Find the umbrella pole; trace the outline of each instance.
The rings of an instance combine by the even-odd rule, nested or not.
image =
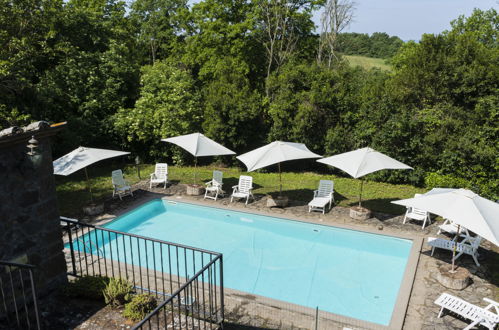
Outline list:
[[[454,266],[455,268],[455,258],[457,246],[460,230],[460,225],[458,225],[456,237],[456,241],[455,241],[453,250],[452,261],[451,273],[454,273],[455,271]]]
[[[363,186],[364,180],[363,179],[359,179],[361,180],[360,188],[359,199],[359,207],[361,207],[361,202],[362,198],[361,195],[362,197]]]
[[[89,189],[91,203],[93,203],[93,197],[91,189],[91,187],[88,175],[87,169],[86,167],[84,168],[87,184],[88,191]]]
[[[278,164],[279,173],[280,185],[280,189],[279,196],[283,195],[282,194],[282,181],[281,170],[280,161]]]
[[[195,163],[194,178],[194,185],[196,184],[196,180],[197,168],[197,156],[195,156]]]

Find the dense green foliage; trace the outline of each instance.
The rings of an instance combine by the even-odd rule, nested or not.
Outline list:
[[[393,57],[404,43],[401,39],[395,36],[390,36],[385,33],[376,32],[371,35],[359,33],[342,33],[338,35],[338,51],[347,55],[360,55],[377,58],[383,58],[385,59]]]
[[[106,303],[115,306],[122,306],[128,302],[131,301],[132,297],[133,286],[128,280],[121,278],[111,278],[106,286],[103,291],[104,298]]]
[[[132,298],[130,302],[125,305],[123,312],[123,316],[134,321],[139,321],[143,319],[151,312],[155,309],[157,305],[157,301],[155,297],[149,294],[139,294],[141,295],[136,295]]]
[[[84,276],[79,278],[78,278],[73,281],[68,283],[63,289],[63,294],[68,297],[81,298],[85,298],[95,300],[104,300],[104,296],[103,292],[111,279],[107,277],[95,276]]]
[[[160,142],[160,138],[200,131],[240,153],[275,139],[283,139],[306,143],[314,152],[325,154],[341,152],[368,145],[413,166],[416,170],[383,172],[373,175],[374,179],[423,185],[427,176],[432,183],[437,176],[456,182],[464,182],[475,191],[491,198],[498,198],[498,144],[499,74],[498,15],[495,10],[475,10],[470,17],[461,17],[452,22],[450,30],[437,35],[423,35],[420,42],[403,43],[397,38],[379,32],[370,36],[359,34],[343,34],[341,43],[344,52],[391,58],[392,71],[369,70],[359,67],[349,67],[341,58],[330,67],[316,65],[318,38],[313,32],[311,9],[321,5],[321,1],[309,0],[284,2],[273,0],[203,0],[189,7],[186,0],[137,0],[127,3],[116,0],[24,0],[15,2],[0,0],[0,39],[0,127],[23,124],[31,120],[68,121],[68,128],[58,138],[55,148],[56,157],[80,145],[127,148],[147,161],[159,160],[190,163],[193,159],[184,152]],[[268,16],[269,12],[289,15],[288,25],[273,28],[279,17]],[[223,161],[236,163],[232,157]]]

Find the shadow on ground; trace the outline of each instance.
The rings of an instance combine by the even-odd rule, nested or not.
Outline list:
[[[481,266],[477,266],[474,262],[472,257],[468,255],[463,255],[455,261],[455,265],[461,267],[468,269],[472,274],[496,286],[499,286],[499,253],[495,251],[489,246],[485,247],[481,246],[479,250],[479,255],[478,260]],[[452,261],[452,251],[443,249],[436,248],[432,258],[438,259],[441,264],[446,264],[451,265]],[[421,253],[430,256],[431,254],[431,249]]]
[[[233,323],[224,323],[223,329],[234,330],[255,330],[270,329],[268,328],[257,327],[246,325],[241,325]]]
[[[375,212],[379,212],[381,210],[388,213],[392,215],[400,215],[405,213],[406,209],[405,207],[391,203],[391,202],[399,199],[395,198],[377,198],[375,199],[370,199],[362,200],[362,206]],[[358,205],[358,202],[353,202],[348,204],[349,207],[356,206]]]

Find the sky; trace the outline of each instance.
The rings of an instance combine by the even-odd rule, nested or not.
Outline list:
[[[355,0],[354,20],[349,27],[343,32],[353,32],[364,33],[383,32],[400,37],[403,40],[419,40],[422,34],[426,33],[437,34],[445,30],[450,29],[450,22],[462,15],[469,16],[475,7],[484,10],[492,8],[499,9],[499,0]],[[320,26],[320,11],[314,15],[314,21],[317,26]]]

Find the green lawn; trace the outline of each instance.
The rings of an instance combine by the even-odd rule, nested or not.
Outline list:
[[[384,59],[376,58],[372,58],[363,56],[355,55],[345,55],[343,56],[347,59],[351,66],[360,66],[367,70],[373,68],[378,68],[382,70],[388,71],[392,70],[391,69],[390,65],[386,64]]]
[[[283,194],[294,200],[301,201],[305,203],[311,200],[320,179],[332,179],[335,184],[335,196],[337,205],[348,206],[357,204],[360,181],[348,178],[305,172],[298,173],[292,172],[282,173],[283,187]],[[365,181],[363,195],[363,206],[375,211],[393,214],[400,214],[404,212],[405,208],[389,203],[393,200],[410,197],[425,190],[408,185],[396,185],[369,181]],[[74,174],[68,177],[56,177],[57,191],[60,207],[61,215],[72,216],[79,215],[82,206],[90,201],[84,178],[84,172]],[[123,168],[122,164],[118,165],[93,166],[88,169],[95,200],[102,200],[108,198],[112,195],[112,190],[110,174],[113,168]],[[254,177],[254,194],[276,194],[279,189],[279,173],[268,173],[252,172],[248,174]],[[193,183],[193,167],[184,167],[170,166],[169,171],[169,180],[173,182],[188,183]],[[237,184],[238,176],[246,173],[237,168],[223,168],[224,176],[224,189],[229,192],[231,187]],[[135,165],[131,165],[124,168],[125,177],[132,184],[139,181]],[[198,183],[211,179],[212,170],[217,168],[209,167],[198,167]],[[142,179],[148,178],[153,169],[154,165],[140,165]]]

